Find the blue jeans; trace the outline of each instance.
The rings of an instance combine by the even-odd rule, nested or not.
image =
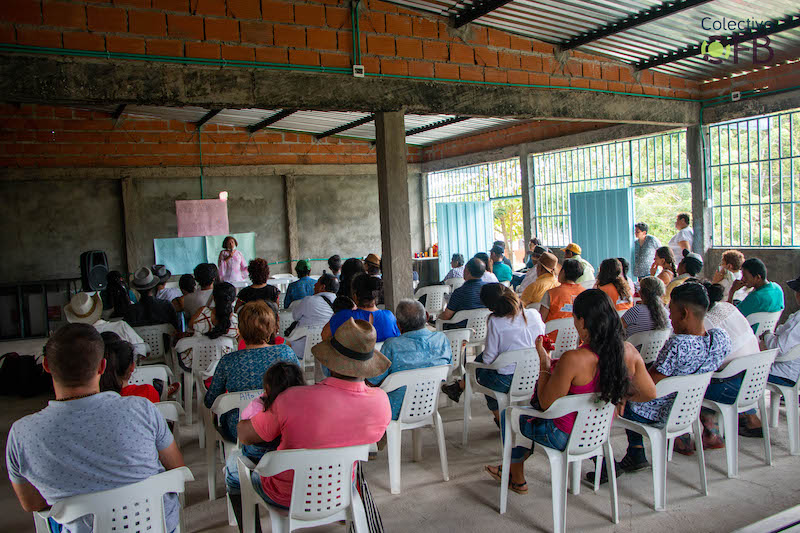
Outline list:
[[[496,370],[480,368],[476,370],[476,381],[481,385],[495,391],[503,393],[508,393],[513,379],[513,375],[509,375],[499,374]],[[496,400],[492,396],[484,395],[486,399],[488,408],[492,411],[497,411],[499,406]],[[479,363],[483,363],[483,353],[477,356],[475,361]]]
[[[722,379],[712,379],[707,389],[704,398],[710,400],[729,405],[735,402],[742,384],[744,372],[730,378]]]
[[[225,471],[225,480],[228,494],[237,495],[241,493],[240,481],[238,471],[238,458],[244,456],[257,464],[265,453],[276,450],[281,439],[277,439],[264,445],[244,445],[241,450],[236,450],[229,454],[226,460]]]
[[[623,416],[626,419],[636,422],[657,426],[658,424],[655,422],[639,415],[632,410],[630,402],[626,404]],[[626,430],[626,434],[628,439],[628,454],[634,448],[643,448],[643,436],[636,432],[630,430]]]
[[[522,434],[529,439],[544,446],[562,451],[566,448],[569,439],[569,435],[555,426],[553,420],[545,419],[540,419],[535,417],[523,415],[520,419],[520,429]],[[511,459],[512,463],[517,463],[524,462],[533,450],[533,446],[529,449],[523,446],[517,446],[512,449],[512,454]],[[500,415],[501,437],[505,438],[505,410]]]

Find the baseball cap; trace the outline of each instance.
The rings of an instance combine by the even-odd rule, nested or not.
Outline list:
[[[581,255],[581,247],[575,243],[569,243],[564,249],[564,251],[570,251],[575,254],[577,255]]]

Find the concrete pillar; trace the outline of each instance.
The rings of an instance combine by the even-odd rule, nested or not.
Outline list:
[[[121,179],[121,184],[123,211],[123,229],[125,237],[125,252],[127,273],[132,273],[138,268],[145,265],[139,265],[140,258],[145,256],[147,243],[140,237],[145,233],[140,231],[141,223],[142,211],[138,206],[142,203],[139,201],[140,195],[136,179],[127,177]],[[150,241],[150,248],[152,251],[152,241]]]
[[[283,175],[285,201],[287,221],[287,248],[289,256],[288,272],[291,273],[295,262],[300,259],[298,228],[296,208],[296,179],[294,175]]]
[[[712,227],[712,215],[706,195],[706,190],[704,181],[705,162],[701,140],[702,133],[698,125],[687,127],[686,142],[686,150],[691,182],[692,204],[692,221],[694,234],[693,251],[700,254],[705,258],[707,250],[711,247]]]
[[[410,215],[404,117],[403,111],[375,113],[378,185],[382,248],[382,258],[385,304],[387,309],[394,310],[400,299],[412,297],[412,259],[410,225]]]
[[[529,156],[527,150],[522,149],[519,155],[519,160],[521,176],[521,185],[522,205],[523,219],[524,247],[525,252],[527,254],[528,244],[533,236],[533,213],[531,197],[533,191],[531,187]]]

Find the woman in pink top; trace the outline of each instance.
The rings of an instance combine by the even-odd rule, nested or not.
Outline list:
[[[598,393],[599,399],[617,404],[624,403],[625,399],[651,398],[655,397],[655,386],[649,376],[640,355],[633,346],[624,341],[624,333],[616,310],[606,293],[598,289],[591,289],[583,292],[574,299],[573,318],[582,343],[579,348],[565,352],[558,361],[552,361],[542,342],[542,337],[538,337],[536,345],[540,361],[540,372],[536,396],[541,409],[546,410],[559,398],[571,394]],[[575,412],[553,420],[522,416],[520,422],[521,432],[528,438],[545,446],[561,450],[566,448],[576,417]],[[528,490],[524,475],[524,462],[533,451],[522,446],[513,448],[509,487],[513,491],[524,495]],[[501,466],[486,466],[485,470],[496,480],[501,480]],[[505,424],[504,413],[501,424]]]
[[[242,253],[236,249],[238,242],[233,236],[227,236],[223,242],[223,249],[219,255],[218,261],[219,277],[221,281],[233,283],[248,280],[248,265]]]

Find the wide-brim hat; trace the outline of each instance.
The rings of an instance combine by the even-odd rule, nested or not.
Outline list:
[[[333,372],[345,376],[359,378],[371,378],[381,375],[391,366],[391,362],[381,353],[375,349],[377,334],[373,326],[367,321],[350,318],[337,329],[333,338],[315,345],[311,350],[314,357],[323,365]]]
[[[557,257],[553,254],[549,252],[545,252],[539,259],[539,264],[546,270],[551,273],[553,273],[558,265],[558,261]]]
[[[796,292],[800,292],[800,277],[796,278],[797,279],[787,281],[786,283],[790,288]]]
[[[134,273],[134,277],[132,283],[133,287],[139,290],[147,290],[153,288],[161,282],[160,278],[154,275],[150,268],[142,267]]]
[[[64,313],[68,322],[73,323],[78,323],[93,324],[100,319],[103,309],[103,305],[99,293],[80,292],[73,295],[69,303],[64,308]]]
[[[380,267],[380,264],[381,260],[379,256],[373,253],[371,253],[364,259],[365,263],[369,264],[376,267]]]
[[[152,270],[153,274],[159,278],[161,282],[165,282],[169,280],[172,275],[170,271],[163,265],[154,265],[151,270]]]

